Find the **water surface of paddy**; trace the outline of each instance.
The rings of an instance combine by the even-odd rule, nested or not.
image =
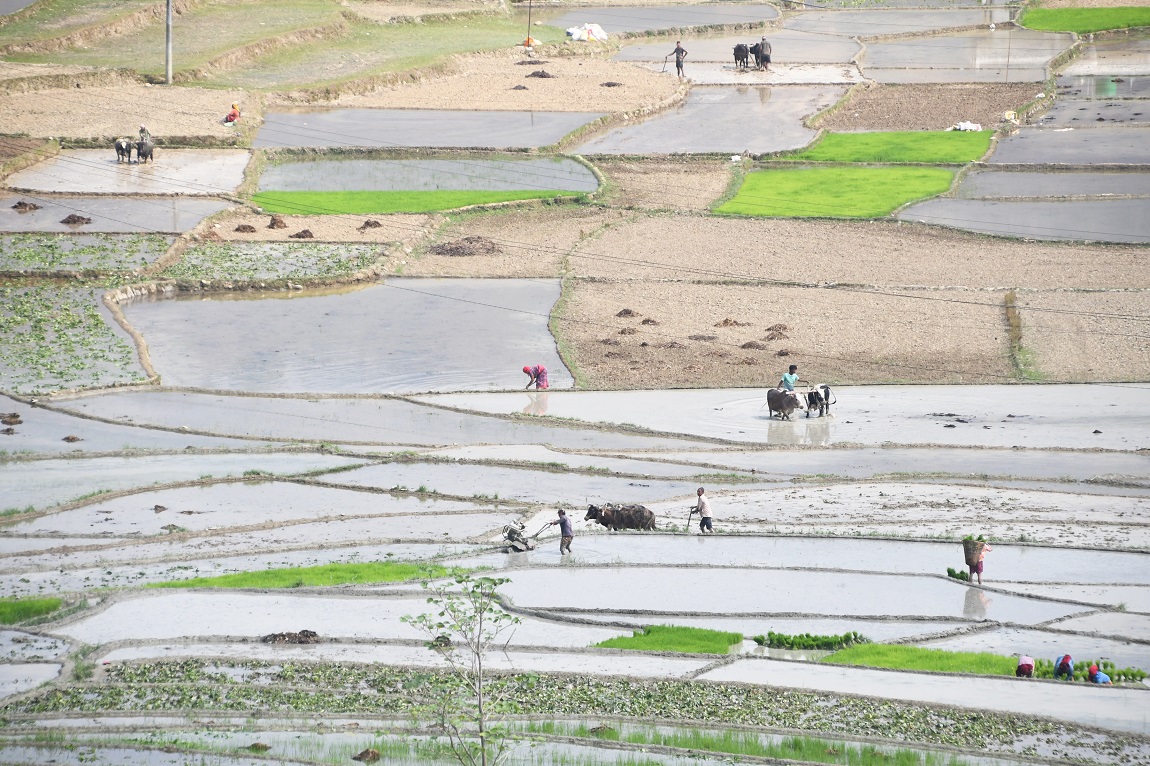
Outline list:
[[[1027,201],[941,198],[913,204],[896,214],[899,219],[943,226],[994,235],[1036,239],[1126,243],[1150,243],[1150,220],[1144,216],[1147,206],[1147,199]]]
[[[185,196],[208,196],[230,193],[241,183],[250,154],[245,150],[197,149],[156,149],[156,163],[136,164],[118,163],[111,148],[67,150],[9,177],[5,182],[11,188],[60,193],[128,195],[137,194],[177,194]]]
[[[1111,164],[1150,165],[1150,131],[1137,128],[1103,126],[1078,130],[1066,129],[1022,128],[1014,135],[999,140],[989,162],[993,164],[1052,164],[1085,165]]]
[[[133,233],[181,233],[195,227],[202,219],[231,207],[230,203],[216,199],[199,199],[179,197],[134,199],[123,197],[47,197],[36,195],[0,194],[0,231],[69,233],[82,232]],[[35,202],[41,209],[25,213],[17,213],[11,206],[20,200]],[[73,214],[93,219],[91,224],[71,225],[60,223],[63,219]]]
[[[679,5],[622,7],[600,6],[570,8],[559,11],[557,16],[546,11],[536,16],[548,25],[565,29],[587,23],[597,23],[610,35],[621,32],[629,32],[711,25],[734,24],[745,24],[777,18],[780,12],[771,4],[735,3],[729,4],[707,3],[696,5]]]

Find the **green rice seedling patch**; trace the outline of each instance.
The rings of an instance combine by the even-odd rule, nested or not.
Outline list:
[[[220,72],[211,76],[207,82],[222,87],[239,87],[250,89],[319,88],[361,78],[399,72],[441,64],[454,54],[505,49],[522,42],[526,25],[511,16],[494,14],[415,24],[388,24],[356,23],[349,25],[348,33],[338,38],[297,45],[273,51],[239,69]],[[566,32],[557,28],[539,26],[532,28],[532,35],[542,44],[562,42]]]
[[[1035,30],[1084,34],[1108,30],[1125,29],[1150,26],[1150,7],[1123,6],[1108,8],[1029,8],[1024,12],[1020,21],[1021,25]]]
[[[0,235],[0,270],[37,272],[62,270],[108,272],[113,271],[134,271],[144,268],[164,255],[174,238],[147,234],[129,235],[89,234],[81,235],[30,233]]]
[[[1119,668],[1110,660],[1075,660],[1074,677],[1068,680],[1079,682],[1089,682],[1088,672],[1091,665],[1098,665],[1102,672],[1109,676],[1113,683],[1138,683],[1147,678],[1147,672],[1137,668]],[[1053,679],[1055,670],[1054,661],[1036,658],[1034,672],[1035,678],[1042,678]]]
[[[560,196],[571,196],[572,192],[553,190],[492,191],[484,190],[444,190],[440,191],[357,191],[335,192],[285,191],[261,192],[254,195],[252,201],[269,212],[291,214],[357,214],[419,213],[454,209],[467,206],[530,199],[548,199]]]
[[[64,389],[99,386],[144,381],[145,377],[138,365],[135,348],[125,334],[113,328],[113,319],[105,317],[100,308],[101,289],[95,288],[56,289],[48,285],[0,287],[0,389],[32,394]]]
[[[803,167],[749,172],[736,196],[716,208],[716,212],[752,216],[870,218],[885,216],[907,203],[941,194],[950,189],[954,172],[941,168],[907,167]]]
[[[163,588],[280,588],[332,586],[336,585],[396,582],[441,578],[463,573],[468,570],[414,562],[367,562],[363,563],[340,563],[309,567],[298,567],[252,572],[243,572],[213,577],[204,577],[150,584],[146,587]]]
[[[63,604],[62,599],[53,597],[45,598],[0,598],[0,624],[7,625],[15,624],[56,611]]]
[[[207,4],[180,15],[174,30],[174,59],[177,70],[187,70],[203,66],[216,57],[228,51],[282,34],[331,24],[341,19],[339,5],[329,0],[226,0]],[[16,54],[9,58],[15,60],[42,63],[128,68],[154,76],[163,75],[165,66],[165,25],[161,16],[155,22],[130,34],[93,41],[87,45],[50,53]]]
[[[740,633],[726,632],[698,628],[664,625],[654,625],[634,632],[632,636],[612,638],[594,645],[604,648],[629,649],[647,651],[662,651],[692,653],[727,654],[731,646],[739,643],[744,639]]]
[[[335,244],[295,242],[287,243],[226,243],[211,242],[198,244],[186,250],[180,262],[164,270],[161,277],[173,279],[270,280],[286,279],[333,278],[352,275],[373,265],[380,255],[381,247],[377,245]]]
[[[964,164],[979,159],[987,152],[993,131],[901,131],[897,132],[830,133],[808,150],[778,158],[786,160],[820,162],[876,163]]]
[[[869,639],[857,632],[851,631],[841,635],[783,634],[770,631],[765,635],[754,636],[753,640],[759,645],[773,648],[811,650],[835,650],[861,643],[868,643]]]
[[[976,674],[981,675],[1014,675],[1017,664],[1016,658],[987,653],[961,652],[896,645],[871,643],[852,646],[822,659],[825,663],[913,670]]]

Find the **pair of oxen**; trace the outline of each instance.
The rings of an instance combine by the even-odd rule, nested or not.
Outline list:
[[[792,413],[796,410],[806,408],[808,419],[813,411],[818,411],[820,417],[829,413],[833,400],[831,390],[826,384],[812,387],[804,393],[774,388],[767,390],[766,405],[769,409],[769,416],[779,415],[780,419],[789,420]]]
[[[117,162],[126,162],[131,163],[131,159],[132,151],[135,150],[137,158],[137,163],[149,161],[154,161],[153,156],[155,145],[153,141],[149,140],[141,140],[134,142],[127,138],[121,138],[114,141],[114,146],[117,156]]]

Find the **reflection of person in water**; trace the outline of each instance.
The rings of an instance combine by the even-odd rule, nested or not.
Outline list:
[[[964,617],[975,619],[984,619],[991,601],[984,591],[978,588],[968,587],[966,590],[963,613]]]
[[[545,390],[542,391],[528,392],[529,402],[527,406],[522,410],[523,414],[539,416],[543,416],[547,414],[549,392]]]

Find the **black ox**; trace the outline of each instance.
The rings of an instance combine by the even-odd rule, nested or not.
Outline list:
[[[590,505],[584,520],[596,520],[603,526],[615,531],[622,529],[655,530],[655,517],[654,513],[642,505],[636,504],[619,505],[607,503],[601,506]]]
[[[736,68],[746,69],[749,65],[750,53],[749,47],[745,44],[740,43],[734,46],[733,52]]]

